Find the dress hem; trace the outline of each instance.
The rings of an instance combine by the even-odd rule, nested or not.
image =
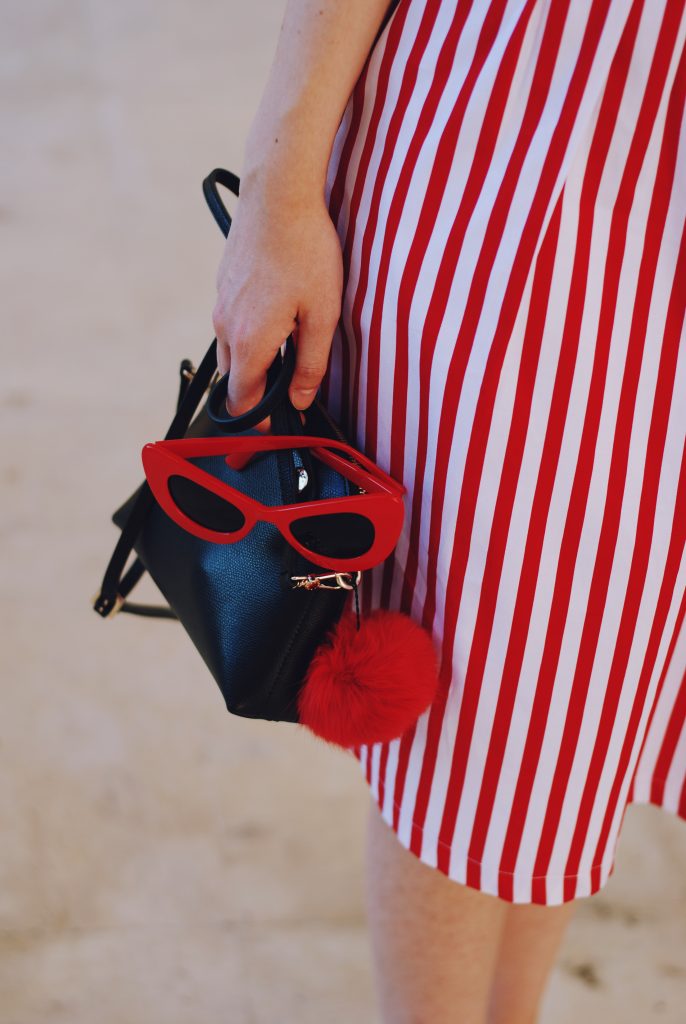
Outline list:
[[[412,843],[412,836],[419,834],[423,837],[427,835],[426,828],[412,819],[409,830],[410,839],[406,839],[394,825],[392,816],[379,801],[377,795],[370,787],[370,793],[383,819],[404,847],[423,863],[453,880],[468,887],[512,904],[532,904],[554,906],[595,895],[605,887],[615,868],[615,854],[609,862],[593,865],[586,872],[567,875],[532,875],[525,879],[515,872],[496,870],[497,886],[483,880],[484,862],[465,855],[456,857],[457,864],[451,857],[448,868],[421,855]],[[648,793],[633,796],[625,805],[641,804],[659,807],[686,821],[686,806],[673,806],[658,797],[654,786],[665,780],[654,779]],[[531,899],[517,897],[515,880],[529,888],[531,893]],[[444,847],[452,852],[454,847],[439,838],[431,836],[431,845]],[[401,805],[392,798],[389,804],[400,810]],[[488,870],[487,874],[493,877],[493,873]]]

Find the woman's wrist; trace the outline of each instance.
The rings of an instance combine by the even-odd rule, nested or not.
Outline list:
[[[288,0],[268,81],[248,135],[241,181],[241,195],[245,179],[245,195],[255,195],[257,202],[283,201],[311,204],[324,201],[326,177],[334,139],[347,104],[384,18],[394,4],[388,0]]]
[[[291,117],[270,117],[268,121],[258,120],[253,123],[246,144],[241,175],[241,196],[258,195],[260,201],[269,200],[311,203],[323,199],[330,146],[321,146],[322,134],[307,118],[294,113]],[[320,146],[313,145],[314,139],[320,139]]]

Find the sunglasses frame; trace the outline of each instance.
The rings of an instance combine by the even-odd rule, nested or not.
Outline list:
[[[338,571],[353,571],[371,568],[385,560],[395,547],[401,532],[404,518],[403,495],[407,490],[367,457],[345,442],[316,435],[245,436],[189,438],[149,442],[142,449],[142,460],[147,481],[159,505],[182,528],[201,539],[215,543],[233,543],[243,538],[258,521],[266,521],[277,527],[289,544],[315,565]],[[275,506],[265,505],[192,463],[188,459],[215,456],[230,457],[238,453],[257,453],[304,447],[310,448],[323,462],[363,489],[366,493]],[[374,540],[368,552],[356,557],[337,558],[318,555],[300,543],[290,530],[290,523],[309,517],[346,512],[355,513],[368,517],[374,526]],[[178,507],[169,490],[169,477],[181,475],[237,506],[246,520],[239,530],[228,532],[214,531],[195,522]],[[357,465],[329,450],[334,448],[356,459]]]

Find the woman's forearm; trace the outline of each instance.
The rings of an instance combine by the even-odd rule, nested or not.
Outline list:
[[[227,406],[230,415],[237,416],[255,406],[265,393],[267,372],[284,340],[292,334],[296,341],[296,364],[289,385],[290,402],[302,413],[312,403],[327,366],[333,336],[340,317],[344,277],[341,242],[325,201],[325,186],[333,142],[347,104],[387,14],[394,6],[393,0],[288,0],[268,81],[249,132],[240,177],[240,194],[217,276],[217,299],[213,313],[219,371],[229,372]],[[271,430],[270,416],[256,428]]]
[[[248,136],[241,179],[241,194],[279,188],[282,182],[291,197],[300,190],[311,198],[313,189],[322,193],[334,138],[347,102],[392,0],[288,0],[268,81]]]

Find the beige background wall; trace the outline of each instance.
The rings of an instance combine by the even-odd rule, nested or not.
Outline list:
[[[140,480],[139,450],[144,440],[159,437],[171,414],[179,359],[200,356],[212,337],[211,312],[222,239],[201,199],[201,179],[216,164],[239,172],[243,143],[269,64],[281,18],[282,0],[256,3],[71,0],[3,1],[0,39],[2,360],[0,378],[2,450],[2,709],[0,723],[0,1024],[314,1024],[376,1020],[362,890],[367,789],[357,763],[294,728],[228,717],[218,691],[179,626],[121,617],[105,624],[88,607],[117,534],[108,515]],[[569,933],[546,1000],[543,1023],[682,1021],[685,996],[686,827],[655,808],[632,808],[627,815],[615,876],[604,893],[584,902]]]

